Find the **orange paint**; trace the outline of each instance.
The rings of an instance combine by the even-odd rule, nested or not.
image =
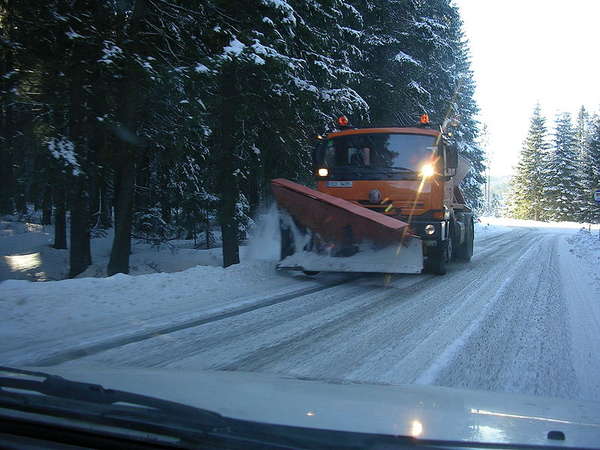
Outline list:
[[[425,181],[419,194],[420,180],[356,180],[352,182],[352,187],[327,187],[327,181],[318,181],[317,190],[352,202],[356,204],[387,215],[398,216],[421,215],[433,209],[441,209],[443,198],[443,191],[442,186],[434,181]],[[381,204],[370,204],[369,199],[369,192],[374,189],[378,189],[381,193]],[[388,209],[391,203],[392,208]]]

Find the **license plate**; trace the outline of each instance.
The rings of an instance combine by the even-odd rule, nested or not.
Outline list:
[[[328,181],[327,183],[327,187],[352,187],[352,181]]]

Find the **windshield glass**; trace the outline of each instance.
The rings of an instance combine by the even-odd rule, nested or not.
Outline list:
[[[375,133],[371,134],[355,134],[337,137],[328,140],[324,145],[324,153],[323,162],[326,168],[349,166],[359,167],[407,169],[417,171],[425,163],[431,161],[435,153],[435,137],[427,135]]]

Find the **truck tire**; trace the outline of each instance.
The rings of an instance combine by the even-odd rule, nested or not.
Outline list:
[[[430,250],[431,253],[428,255],[425,265],[426,272],[438,275],[445,275],[447,272],[447,263],[451,260],[451,256],[453,251],[452,246],[452,239],[450,235],[448,241],[442,242],[440,247]]]
[[[468,262],[471,260],[473,253],[474,231],[474,227],[473,220],[472,216],[466,216],[465,231],[466,235],[465,238],[465,242],[461,246],[457,248],[455,254],[457,260],[464,262]]]

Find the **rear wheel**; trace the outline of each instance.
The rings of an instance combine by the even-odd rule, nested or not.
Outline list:
[[[467,216],[465,222],[465,241],[461,246],[456,249],[456,259],[460,261],[467,262],[471,260],[473,253],[474,231],[474,227],[473,220],[472,216]]]

